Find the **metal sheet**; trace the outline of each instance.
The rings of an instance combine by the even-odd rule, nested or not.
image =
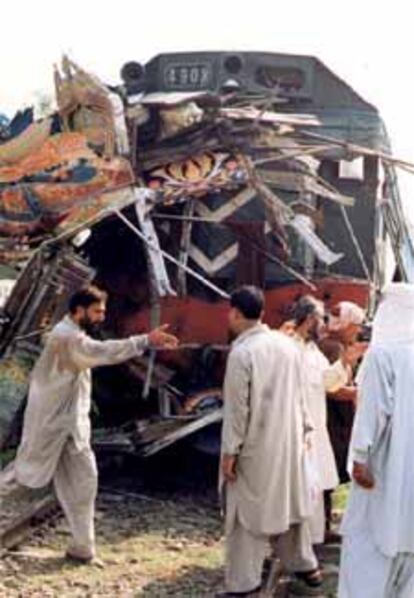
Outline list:
[[[319,260],[323,262],[329,266],[332,265],[338,261],[343,257],[344,253],[333,253],[330,249],[315,233],[312,228],[312,222],[309,217],[298,213],[289,223],[289,224],[314,252]]]
[[[222,108],[219,112],[222,116],[236,120],[250,120],[262,122],[298,126],[303,126],[318,127],[320,124],[318,117],[309,114],[287,113],[281,113],[270,111],[265,111],[252,107],[246,108]]]
[[[157,92],[155,93],[150,93],[139,97],[138,103],[146,105],[157,105],[172,106],[196,100],[205,97],[211,94],[203,92]],[[130,104],[132,103],[130,97]]]
[[[345,206],[353,206],[355,202],[354,198],[340,193],[335,193],[316,180],[310,175],[302,173],[275,171],[268,169],[260,169],[259,171],[263,181],[272,186],[278,187],[276,189],[304,193],[311,193],[336,202]]]

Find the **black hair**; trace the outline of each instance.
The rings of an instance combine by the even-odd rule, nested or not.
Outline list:
[[[246,319],[253,320],[258,320],[260,317],[264,309],[264,294],[260,289],[254,286],[242,286],[234,291],[231,295],[230,300],[230,305],[238,310]]]
[[[309,295],[305,295],[300,298],[295,304],[292,309],[292,318],[297,326],[300,326],[308,317],[317,313],[320,308],[320,304],[317,299]]]
[[[96,303],[106,302],[107,298],[107,294],[103,291],[96,287],[91,285],[91,286],[84,287],[75,292],[71,297],[69,301],[69,310],[71,314],[76,313],[78,307],[87,308]]]

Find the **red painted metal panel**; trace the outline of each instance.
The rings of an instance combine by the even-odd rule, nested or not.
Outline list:
[[[169,323],[173,332],[179,336],[181,343],[198,343],[203,344],[226,343],[228,338],[227,329],[227,317],[228,305],[227,301],[220,301],[212,303],[191,297],[181,298],[169,297],[161,300],[161,319],[163,323]],[[317,290],[314,295],[325,301],[327,306],[332,306],[342,300],[353,301],[364,307],[367,303],[369,290],[368,284],[362,281],[350,279],[325,278],[316,282]],[[291,284],[272,290],[266,291],[266,314],[265,321],[273,327],[278,327],[288,316],[288,309],[299,296],[309,293],[309,289],[301,284]],[[121,335],[132,334],[148,330],[149,324],[149,309],[145,309],[125,317],[119,323]]]

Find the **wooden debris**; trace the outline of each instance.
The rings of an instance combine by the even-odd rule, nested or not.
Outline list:
[[[16,514],[16,517],[10,521],[8,526],[0,531],[0,545],[4,548],[11,549],[19,545],[27,536],[30,532],[32,527],[37,525],[57,512],[60,512],[56,499],[52,494],[37,501],[20,514]]]
[[[0,473],[0,503],[1,507],[0,520],[0,547],[8,549],[14,548],[27,536],[32,526],[47,518],[57,511],[58,505],[55,497],[50,488],[35,490],[19,485],[15,479],[13,473],[13,464],[11,463]]]
[[[163,449],[188,436],[214,423],[218,423],[222,421],[223,415],[222,409],[217,409],[193,420],[189,423],[185,420],[172,420],[170,426],[171,424],[172,431],[162,435],[161,439],[149,442],[141,448],[137,447],[137,453],[142,456],[147,457],[155,454],[159,452]]]

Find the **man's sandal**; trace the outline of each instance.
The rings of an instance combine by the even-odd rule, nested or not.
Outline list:
[[[299,580],[304,582],[308,586],[312,588],[316,588],[321,586],[323,582],[323,578],[321,570],[317,568],[309,571],[299,572],[295,572],[295,577]]]

